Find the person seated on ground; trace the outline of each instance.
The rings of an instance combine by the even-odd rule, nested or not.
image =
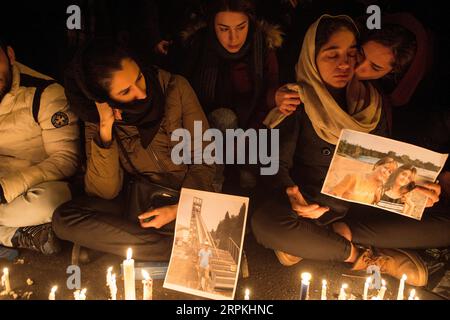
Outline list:
[[[207,115],[211,120],[211,126],[215,126],[220,129],[259,127],[267,112],[273,107],[273,97],[278,85],[278,65],[275,52],[276,48],[281,46],[282,40],[281,33],[275,26],[256,20],[252,2],[248,0],[213,0],[209,7],[207,21],[191,27],[184,31],[185,45],[189,52],[184,62],[183,72],[192,84]],[[218,114],[230,115],[226,119]]]
[[[370,204],[375,204],[379,201],[382,188],[392,173],[397,167],[396,161],[389,157],[381,159],[373,165],[373,169],[370,173],[352,174],[347,175],[335,186],[329,191],[330,194],[350,200]]]
[[[277,175],[267,178],[267,184],[272,188],[274,196],[259,206],[251,220],[252,229],[257,241],[264,246],[274,250],[280,262],[285,265],[292,265],[299,262],[302,258],[326,261],[340,261],[353,264],[353,270],[364,270],[372,264],[380,267],[381,272],[399,278],[406,273],[409,284],[420,286],[426,285],[428,276],[425,264],[415,252],[396,248],[419,248],[444,247],[450,244],[450,218],[445,210],[438,212],[427,211],[421,222],[376,208],[351,203],[321,194],[321,189],[328,170],[342,129],[347,129],[379,135],[387,135],[387,127],[382,108],[382,98],[371,84],[362,82],[354,78],[357,49],[357,28],[348,16],[333,17],[325,15],[315,22],[307,32],[296,69],[302,106],[278,125],[280,132],[280,169]],[[419,190],[429,197],[427,206],[431,206],[439,200],[440,188],[434,184],[428,184]]]
[[[0,246],[30,249],[49,255],[59,252],[60,246],[51,226],[52,217],[55,208],[71,199],[71,192],[67,182],[61,181],[75,174],[78,164],[78,152],[79,134],[77,118],[70,110],[62,87],[50,78],[31,69],[17,62],[13,48],[7,45],[6,40],[0,39],[0,204]]]
[[[198,96],[212,127],[221,130],[242,128],[243,129],[262,127],[262,121],[266,115],[274,106],[274,95],[278,85],[278,64],[275,50],[282,45],[281,31],[277,27],[256,19],[252,0],[215,0],[210,3],[208,10],[207,21],[190,27],[183,33],[184,45],[187,51],[183,64],[182,72],[189,80]],[[255,186],[256,182],[252,166],[239,166],[240,186],[251,188]],[[218,188],[221,189],[221,182],[217,181]],[[224,166],[219,166],[220,170],[225,170]],[[231,177],[235,175],[225,174]]]
[[[392,209],[392,204],[399,205],[395,209],[405,214],[410,215],[414,213],[414,203],[411,199],[411,191],[414,189],[415,185],[414,181],[417,170],[413,165],[405,164],[396,169],[389,177],[383,187],[383,190],[378,205],[382,207],[386,206]]]
[[[184,128],[190,132],[192,149],[185,156],[191,157],[198,152],[202,153],[204,145],[194,145],[194,121],[201,121],[203,130],[208,129],[208,123],[194,92],[185,78],[154,67],[144,69],[130,52],[108,39],[97,39],[89,43],[77,55],[73,63],[67,70],[65,83],[67,95],[73,109],[85,123],[87,166],[85,177],[85,190],[88,196],[82,196],[58,208],[55,212],[53,224],[56,234],[61,238],[95,250],[124,256],[128,247],[133,248],[133,255],[136,259],[148,261],[168,261],[173,240],[173,230],[178,206],[177,202],[154,209],[147,207],[138,212],[131,207],[133,203],[128,190],[132,190],[132,184],[127,182],[131,176],[140,177],[149,184],[178,190],[182,187],[212,191],[212,179],[215,174],[215,165],[178,163],[171,158],[172,149],[178,144],[170,140],[174,130]],[[152,194],[145,193],[139,202],[152,203]]]

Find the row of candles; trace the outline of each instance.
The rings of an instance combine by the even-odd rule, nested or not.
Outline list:
[[[305,300],[309,299],[309,289],[311,278],[311,274],[306,272],[301,274],[300,300]],[[405,283],[407,279],[407,275],[403,275],[400,282],[397,294],[397,300],[404,300]],[[372,300],[383,300],[387,289],[385,280],[381,280],[381,286],[377,294],[370,299]],[[372,277],[367,277],[365,283],[363,293],[363,300],[368,300],[368,293],[373,281]],[[347,284],[343,283],[338,296],[338,300],[348,300],[349,297],[346,291],[349,288]],[[321,296],[321,300],[328,300],[327,295],[328,288],[328,284],[326,280],[322,280]],[[416,295],[415,289],[412,289],[408,298],[408,300],[420,300]],[[249,294],[247,291],[245,300]]]
[[[132,259],[132,250],[130,247],[127,251],[127,258],[123,262],[123,276],[124,282],[125,300],[136,300],[135,276],[134,259]],[[114,268],[110,267],[107,269],[106,284],[109,289],[110,300],[117,300],[117,289],[116,274],[112,274]],[[145,280],[142,280],[143,286],[143,300],[152,300],[153,285],[153,281],[149,274],[144,270],[142,270],[142,275]],[[8,294],[12,292],[8,268],[4,268],[2,277],[1,278],[1,285],[4,289],[3,293]],[[74,300],[86,300],[87,289],[83,289],[74,291]],[[53,286],[48,297],[49,300],[56,300],[56,293],[58,288],[57,286]]]
[[[132,259],[132,248],[127,249],[127,258],[123,262],[123,273],[125,296],[125,300],[136,300],[135,277],[134,259]],[[117,300],[117,291],[116,274],[112,274],[113,268],[111,267],[107,269],[106,284],[109,289],[110,300]],[[153,281],[149,274],[143,269],[142,274],[144,280],[142,280],[143,286],[143,300],[152,300]],[[309,290],[310,282],[312,277],[310,273],[301,273],[300,301],[309,299]],[[11,291],[11,287],[8,268],[4,268],[0,283],[4,288],[7,295]],[[400,281],[397,297],[397,300],[404,300],[404,293],[407,276],[403,275]],[[370,300],[383,300],[387,289],[385,280],[382,280],[381,287],[376,295]],[[365,282],[363,294],[363,300],[368,300],[368,292],[372,282],[372,277],[368,277]],[[343,284],[338,295],[338,300],[347,300],[348,297],[346,291],[348,288],[348,284]],[[75,300],[85,300],[87,289],[74,291],[74,296]],[[327,300],[327,280],[322,280],[321,300]],[[56,300],[57,285],[52,288],[48,298],[50,300]],[[414,289],[412,289],[409,296],[408,300],[418,300]],[[245,293],[244,300],[250,300],[250,291],[246,288]]]

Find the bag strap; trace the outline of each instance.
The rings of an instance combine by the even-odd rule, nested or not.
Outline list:
[[[40,109],[40,105],[42,93],[51,85],[58,82],[54,80],[48,80],[40,78],[35,77],[27,74],[22,74],[20,80],[22,86],[29,87],[35,87],[36,89],[33,97],[32,112],[33,118],[37,124],[39,124],[38,117]]]

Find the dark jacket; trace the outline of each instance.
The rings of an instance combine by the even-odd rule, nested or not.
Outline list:
[[[279,193],[284,193],[286,188],[295,185],[299,186],[300,191],[309,203],[316,203],[322,206],[327,206],[331,209],[319,219],[318,223],[328,223],[345,215],[350,206],[349,203],[320,193],[334,154],[336,146],[321,139],[316,133],[309,118],[301,106],[295,113],[285,119],[276,129],[280,129],[280,165],[278,174],[274,176],[264,176],[268,186],[272,187]],[[376,129],[370,133],[377,135],[387,136],[388,132],[386,120],[382,112],[380,121]]]

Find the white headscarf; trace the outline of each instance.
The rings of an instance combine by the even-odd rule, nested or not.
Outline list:
[[[336,144],[339,138],[342,129],[349,129],[368,133],[375,129],[381,117],[382,105],[382,101],[381,97],[374,87],[370,84],[359,81],[354,77],[346,87],[347,111],[340,107],[336,101],[331,95],[321,77],[316,64],[316,51],[315,44],[317,28],[320,22],[324,17],[333,18],[344,18],[354,23],[350,17],[346,16],[338,16],[322,15],[315,23],[311,25],[306,33],[299,59],[296,68],[297,82],[299,86],[299,92],[300,98],[304,105],[306,113],[311,121],[315,131],[320,138],[332,144]],[[280,123],[286,116],[281,117],[281,111],[277,116],[273,114],[268,116],[269,127],[273,127],[276,122]]]

